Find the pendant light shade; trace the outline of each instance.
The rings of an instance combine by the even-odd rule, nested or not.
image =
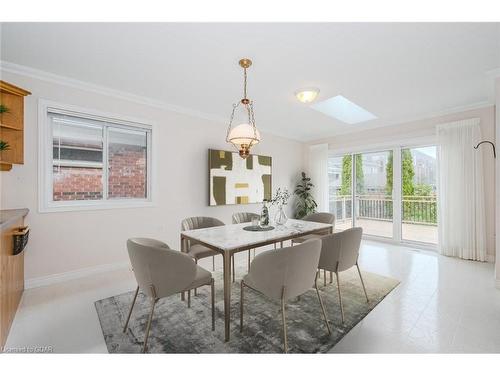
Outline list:
[[[238,151],[240,156],[245,159],[250,155],[250,150],[252,146],[260,142],[261,138],[259,131],[256,127],[253,108],[253,102],[247,98],[247,70],[252,64],[251,60],[247,59],[243,59],[239,61],[239,65],[244,69],[244,98],[234,104],[226,137],[226,141],[234,145],[234,146]],[[234,127],[232,125],[236,111],[239,107],[243,110],[245,117],[248,121]]]

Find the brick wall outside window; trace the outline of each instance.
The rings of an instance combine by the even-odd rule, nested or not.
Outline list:
[[[146,198],[146,151],[144,147],[119,144],[109,144],[109,151],[108,198]],[[98,200],[103,198],[102,168],[98,168],[66,166],[53,166],[53,201],[87,200]]]
[[[139,146],[116,144],[109,144],[109,158],[108,195],[109,198],[146,198],[146,148]]]
[[[61,166],[62,167],[53,166],[53,201],[60,201],[83,200],[97,200],[102,199],[103,192],[102,179],[102,168],[71,167]]]

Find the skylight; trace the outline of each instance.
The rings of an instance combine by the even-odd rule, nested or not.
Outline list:
[[[378,118],[376,116],[341,95],[336,96],[310,106],[312,108],[326,115],[337,119],[348,124],[355,124]]]

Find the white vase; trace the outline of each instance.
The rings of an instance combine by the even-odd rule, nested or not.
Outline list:
[[[275,221],[276,225],[280,226],[285,224],[286,223],[288,219],[286,214],[282,205],[278,205],[278,210],[275,216]]]

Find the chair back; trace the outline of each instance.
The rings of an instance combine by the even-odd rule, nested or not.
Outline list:
[[[347,270],[356,264],[359,256],[359,252],[362,235],[362,227],[354,227],[340,232],[327,235],[322,237],[322,245],[321,256],[319,262],[319,268],[334,272]]]
[[[221,221],[212,217],[191,217],[184,219],[181,223],[181,229],[182,231],[198,229],[205,228],[220,226],[226,225]]]
[[[191,217],[184,219],[181,223],[181,231],[191,230],[221,226],[226,225],[218,219],[211,217]],[[188,245],[189,247],[193,245],[200,243],[194,240],[189,240]]]
[[[196,270],[196,266],[192,259],[187,255],[178,251],[170,249],[167,245],[159,241],[147,238],[132,238],[127,241],[127,247],[134,274],[138,284],[143,293],[150,297],[161,298],[171,295],[184,290],[187,287],[195,280]],[[154,287],[154,293],[150,288]]]
[[[293,298],[302,294],[309,290],[314,283],[321,251],[321,240],[314,239],[295,246],[265,252],[257,255],[251,264],[248,277],[250,277],[258,290],[270,298],[281,299],[283,287],[285,287],[285,299]]]
[[[259,219],[260,215],[254,213],[248,212],[242,212],[238,213],[234,213],[232,216],[232,223],[235,224],[246,223],[250,222],[255,218]]]
[[[331,224],[333,225],[335,221],[335,215],[331,213],[327,212],[317,212],[308,215],[303,218],[302,220],[321,223],[327,224]]]

